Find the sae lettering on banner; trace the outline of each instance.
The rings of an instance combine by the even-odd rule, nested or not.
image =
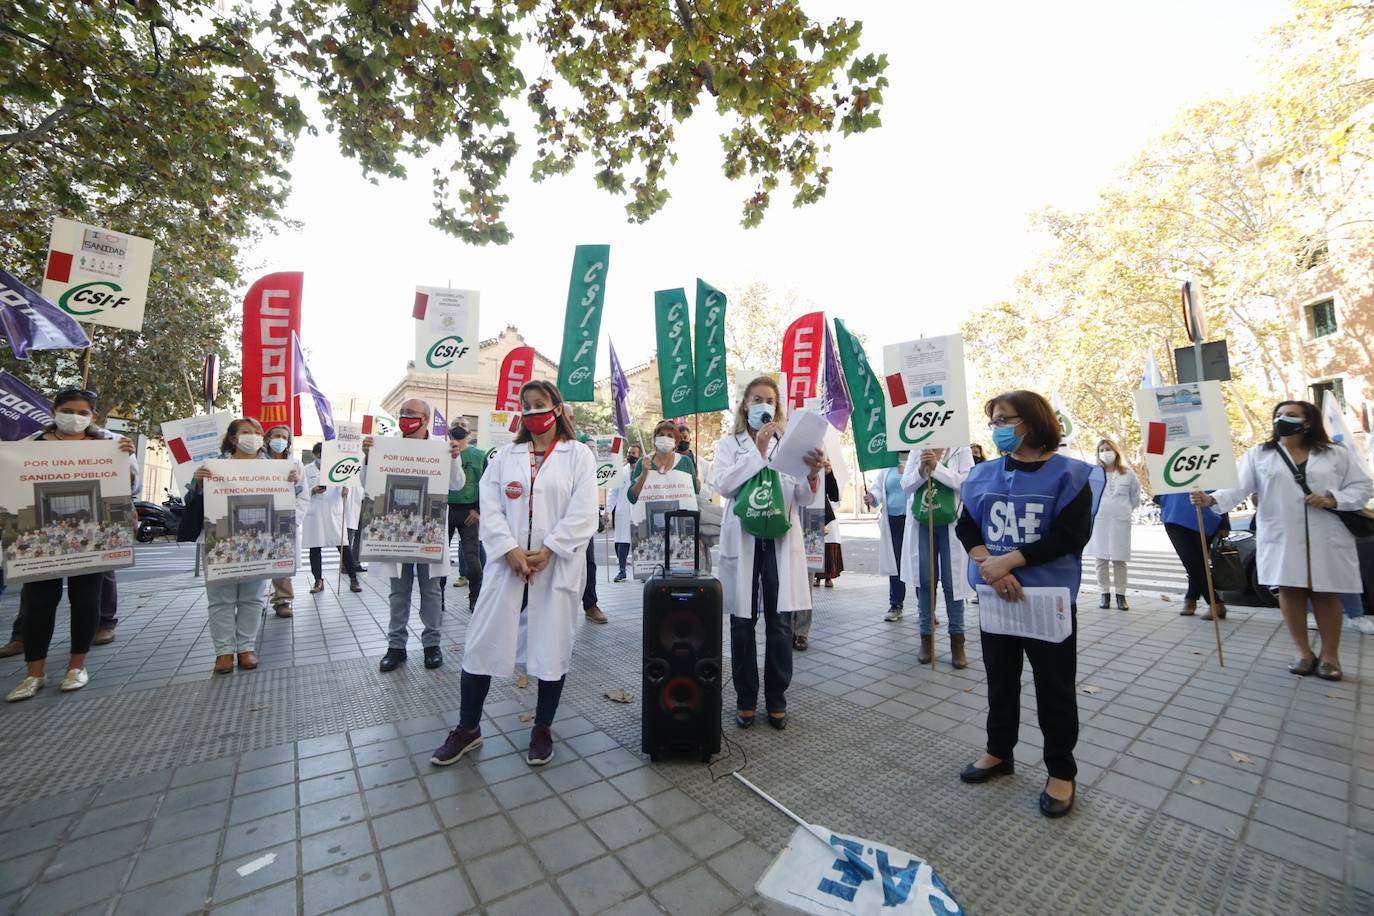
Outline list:
[[[578,245],[575,251],[565,314],[564,333],[559,367],[558,386],[565,402],[587,402],[595,400],[594,381],[600,324],[605,298],[606,279],[609,261],[609,245]]]
[[[169,421],[161,423],[161,433],[173,461],[173,479],[183,491],[190,485],[194,471],[201,462],[217,458],[221,453],[221,444],[234,415],[226,411]]]
[[[516,411],[495,410],[487,412],[484,419],[479,441],[485,444],[487,462],[492,461],[500,448],[513,442],[519,427],[520,412]]]
[[[1172,493],[1235,487],[1239,482],[1232,442],[1219,381],[1140,389],[1135,395],[1138,416],[1144,428],[1145,458],[1153,493]]]
[[[624,463],[624,438],[614,435],[591,436],[589,443],[594,450],[596,462],[596,476],[598,489],[606,490]]]
[[[150,240],[57,217],[53,223],[42,295],[79,321],[137,331],[142,329],[154,243]]]
[[[133,566],[134,522],[129,459],[113,440],[61,442],[35,440],[9,443],[0,448],[0,542],[3,546],[3,569],[7,584],[66,577]]]
[[[970,442],[968,410],[965,383],[962,337],[956,334],[908,341],[884,346],[884,373],[887,392],[887,448],[898,451],[965,446]]]
[[[212,476],[203,481],[205,574],[207,583],[292,577],[296,570],[298,555],[296,505],[296,484],[288,479],[295,462],[218,459],[203,463]]]
[[[445,553],[448,485],[452,463],[447,440],[438,439],[375,438],[367,458],[360,522],[360,556],[365,560],[433,563],[442,561]]]
[[[362,449],[362,423],[342,421],[337,424],[337,434],[335,439],[324,442],[321,448],[319,485],[328,487],[351,485],[361,474],[364,457]]]
[[[446,372],[456,374],[475,374],[479,371],[478,338],[479,295],[477,291],[421,286],[417,286],[412,314],[415,321],[416,344],[414,361],[416,370],[423,372]]]
[[[663,416],[668,417],[684,417],[697,412],[690,324],[686,294],[682,288],[655,291],[658,370]]]

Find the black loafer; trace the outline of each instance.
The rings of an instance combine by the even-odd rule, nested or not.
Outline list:
[[[1110,609],[1111,597],[1110,593],[1102,593],[1100,598],[1099,609]]]
[[[1052,797],[1044,789],[1040,795],[1039,807],[1042,814],[1049,818],[1057,818],[1065,816],[1072,810],[1076,796],[1076,784],[1073,793],[1068,800],[1059,800]]]
[[[980,768],[973,764],[968,765],[960,772],[959,777],[964,783],[977,784],[986,782],[995,777],[1014,774],[1014,760],[1008,758],[989,768]]]
[[[437,646],[424,647],[424,667],[428,669],[433,669],[441,667],[443,663],[443,657],[441,648]]]
[[[767,722],[775,729],[781,731],[787,727],[788,718],[785,713],[781,716],[767,715]]]
[[[384,673],[392,671],[405,661],[407,657],[405,649],[389,648],[380,661],[379,666],[379,670]]]
[[[1291,663],[1288,667],[1288,671],[1293,674],[1300,676],[1307,676],[1316,672],[1318,665],[1318,661],[1315,656],[1307,661],[1300,658]]]
[[[754,724],[756,719],[756,715],[744,716],[736,712],[735,721],[738,727],[742,729],[746,729],[751,728]]]

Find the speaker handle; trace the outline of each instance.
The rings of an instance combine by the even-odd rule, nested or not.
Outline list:
[[[693,543],[693,569],[695,573],[700,573],[700,547],[699,528],[700,512],[696,510],[679,510],[664,512],[664,556],[665,576],[671,567],[672,561],[671,543],[672,519],[679,518],[691,519]]]

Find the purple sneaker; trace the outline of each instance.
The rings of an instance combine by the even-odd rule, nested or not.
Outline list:
[[[482,742],[480,726],[469,729],[459,726],[451,730],[444,742],[434,753],[431,758],[431,763],[440,766],[448,766],[458,761],[464,754],[481,746]]]
[[[535,725],[531,732],[529,749],[527,755],[527,763],[532,766],[541,766],[550,762],[554,755],[552,734],[549,726]]]

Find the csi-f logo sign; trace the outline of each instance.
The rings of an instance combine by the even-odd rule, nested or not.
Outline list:
[[[611,463],[603,463],[598,466],[596,472],[597,480],[599,485],[603,485],[608,482],[615,472],[615,466]]]
[[[95,281],[72,287],[60,297],[58,304],[64,311],[74,316],[87,316],[97,314],[109,309],[114,309],[130,301],[130,297],[115,295],[123,291],[119,285],[108,281]]]
[[[900,430],[901,439],[905,444],[916,445],[928,439],[951,420],[955,413],[953,409],[945,408],[945,400],[925,400],[916,403],[903,419]]]
[[[1208,453],[1207,447],[1202,446],[1180,448],[1166,459],[1164,470],[1164,481],[1171,487],[1183,488],[1200,478],[1202,474],[1214,468],[1220,458],[1220,454],[1215,452]]]
[[[605,262],[598,260],[589,265],[582,276],[584,294],[578,304],[584,310],[578,326],[582,339],[572,357],[572,362],[579,363],[595,348],[595,341],[588,326],[599,314],[599,302],[602,292],[603,277],[606,267]],[[580,366],[569,375],[569,382],[586,381],[590,373],[590,368],[578,379],[573,378],[575,374],[585,368]]]
[[[361,463],[354,457],[345,457],[336,462],[329,470],[327,477],[331,483],[345,483],[357,476],[361,469]]]
[[[868,454],[872,455],[876,455],[886,451],[886,434],[880,432],[872,436],[869,441],[867,447]]]
[[[673,391],[671,398],[672,404],[676,405],[686,400],[691,395],[691,387],[686,385],[678,385]]]
[[[586,381],[591,376],[591,368],[586,366],[579,366],[569,374],[568,379],[571,384],[579,384]]]
[[[426,355],[426,363],[431,368],[440,369],[449,367],[458,359],[467,354],[470,348],[464,345],[461,337],[454,335],[450,335],[436,341],[430,348]]]
[[[748,500],[748,507],[752,510],[759,512],[765,511],[769,509],[771,505],[771,492],[769,488],[761,486],[757,486],[751,493]]]

